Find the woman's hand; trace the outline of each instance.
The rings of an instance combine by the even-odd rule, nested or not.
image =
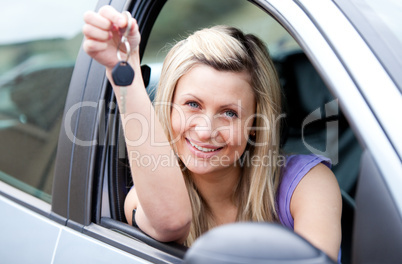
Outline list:
[[[84,15],[85,24],[83,28],[83,32],[85,39],[83,46],[84,50],[93,58],[108,69],[112,69],[118,62],[117,55],[117,48],[128,24],[127,16],[123,13],[119,13],[112,6],[102,6],[98,13],[91,11],[86,12]],[[130,16],[132,20],[132,26],[127,38],[130,44],[132,54],[139,51],[140,35],[136,20]],[[125,53],[125,44],[119,46],[121,52]]]

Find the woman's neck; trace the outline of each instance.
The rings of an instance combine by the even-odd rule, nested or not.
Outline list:
[[[236,219],[237,213],[237,206],[233,199],[235,191],[241,176],[241,168],[237,166],[234,166],[229,169],[218,171],[213,173],[200,175],[192,174],[193,181],[198,191],[211,210],[214,217],[218,225],[225,223],[232,222]]]

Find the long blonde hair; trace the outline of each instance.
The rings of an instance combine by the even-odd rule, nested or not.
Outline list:
[[[249,34],[245,35],[240,30],[225,26],[216,26],[211,28],[198,31],[191,35],[186,39],[179,42],[170,50],[164,62],[155,101],[155,110],[164,128],[169,140],[172,141],[171,121],[171,105],[176,85],[179,79],[197,64],[204,64],[210,66],[219,71],[244,72],[250,73],[251,85],[255,94],[256,104],[256,117],[254,123],[255,128],[265,128],[265,130],[255,129],[256,134],[248,144],[244,153],[238,161],[242,167],[242,175],[233,197],[238,209],[237,221],[277,221],[276,200],[276,192],[280,179],[280,167],[278,166],[280,125],[277,121],[281,110],[281,95],[278,77],[272,61],[263,42],[253,35]],[[184,164],[180,162],[183,169],[183,173],[192,206],[192,223],[186,245],[190,246],[200,235],[216,225],[207,204],[197,190],[189,171],[184,168]],[[248,161],[255,156],[262,158],[268,156],[269,162],[260,166],[253,166]],[[176,150],[173,142],[172,147]]]

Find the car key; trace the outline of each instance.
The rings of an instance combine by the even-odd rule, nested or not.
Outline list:
[[[134,76],[134,71],[130,65],[125,61],[120,61],[120,62],[116,64],[112,71],[112,77],[115,84],[119,86],[129,86],[133,82]]]
[[[128,20],[128,24],[124,33],[117,48],[117,57],[119,61],[112,70],[112,78],[116,86],[120,86],[120,93],[121,107],[120,111],[123,115],[125,112],[125,103],[126,99],[127,87],[132,84],[135,75],[133,69],[128,62],[129,56],[130,56],[131,48],[127,38],[132,26],[131,14],[126,11],[125,13]],[[120,46],[123,42],[126,48],[126,60],[122,60],[120,53]]]

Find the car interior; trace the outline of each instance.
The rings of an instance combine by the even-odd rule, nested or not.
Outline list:
[[[355,206],[354,199],[362,150],[339,106],[339,102],[332,95],[306,55],[299,47],[281,50],[267,44],[271,54],[279,75],[285,101],[283,109],[285,116],[282,120],[281,142],[284,153],[314,153],[323,155],[331,158],[333,164],[332,169],[338,180],[342,193],[343,203],[342,226],[342,263],[350,263],[354,210]],[[121,126],[118,121],[118,115],[115,115],[112,130],[114,144],[109,148],[108,159],[110,164],[106,172],[107,176],[102,184],[108,187],[108,193],[104,193],[97,199],[103,199],[105,207],[100,214],[100,224],[108,228],[117,230],[143,242],[176,256],[181,257],[185,254],[186,248],[174,243],[161,243],[149,237],[136,228],[128,225],[124,215],[124,198],[133,184],[125,150],[125,145]],[[151,98],[153,98],[160,69],[160,63],[155,63],[154,57],[142,66],[144,81]],[[166,23],[165,15],[169,12],[171,7],[163,8],[153,28],[148,43],[152,41],[153,35],[160,31],[158,27],[162,21]],[[156,55],[163,58],[163,52],[159,51]],[[246,6],[252,9],[257,7]]]

